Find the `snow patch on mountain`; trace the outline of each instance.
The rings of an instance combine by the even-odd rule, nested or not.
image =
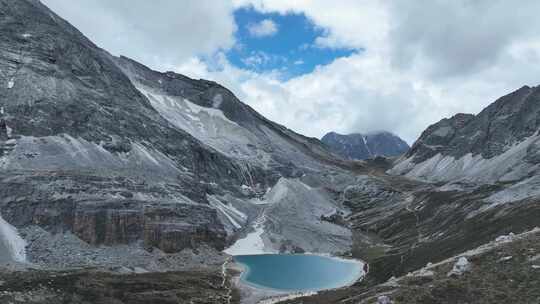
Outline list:
[[[230,255],[250,255],[261,254],[276,253],[276,251],[272,249],[265,245],[263,238],[264,229],[264,225],[266,221],[266,216],[264,212],[263,212],[252,225],[253,230],[244,237],[236,241],[233,245],[223,251]]]
[[[370,149],[368,143],[366,136],[363,136],[362,134],[362,139],[367,151],[369,155],[374,155]]]
[[[350,249],[352,242],[350,230],[345,227],[323,220],[324,216],[335,213],[342,210],[319,189],[310,187],[298,179],[281,178],[271,190],[267,192],[263,199],[264,205],[262,211],[252,225],[252,231],[224,251],[230,255],[249,254],[261,254],[275,252],[297,252],[297,250],[315,253],[334,253],[345,252]]]
[[[11,225],[7,222],[0,216],[0,261],[7,261],[26,262],[26,242],[22,239],[18,233],[17,229]]]
[[[254,228],[254,231],[248,234],[243,238],[236,241],[231,247],[227,248],[224,252],[230,255],[248,255],[263,254],[272,253],[272,251],[267,250],[261,237],[264,232],[262,225]]]
[[[266,207],[251,224],[252,230],[244,237],[238,240],[231,246],[224,250],[224,252],[230,255],[249,255],[262,254],[275,253],[277,252],[268,246],[266,246],[262,235],[265,233],[265,224],[267,220]],[[257,201],[253,201],[254,204],[259,205],[267,205],[275,201],[276,194],[271,195],[273,189],[277,192],[283,192],[282,186],[278,186],[278,184],[264,196],[262,200]]]

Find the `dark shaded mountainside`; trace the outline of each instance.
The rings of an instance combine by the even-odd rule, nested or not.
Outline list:
[[[241,285],[234,285],[223,249],[256,228],[265,247],[277,252],[314,252],[350,256],[368,261],[371,269],[366,279],[347,288],[319,293],[315,296],[298,299],[298,303],[377,303],[377,295],[396,292],[395,303],[415,303],[405,290],[381,286],[423,267],[458,255],[494,240],[497,236],[529,231],[540,224],[540,179],[537,173],[539,89],[525,87],[499,100],[478,115],[459,115],[429,127],[406,155],[393,162],[387,159],[351,161],[339,158],[316,139],[306,138],[264,118],[219,84],[204,80],[196,80],[171,72],[159,73],[125,57],[115,57],[99,48],[37,0],[0,0],[0,262],[10,261],[0,266],[0,303],[238,303],[244,295]],[[434,283],[418,303],[448,303],[440,300],[456,292],[476,292],[452,285],[436,275],[421,278]],[[532,236],[507,250],[526,259],[538,255],[536,237]],[[488,264],[478,260],[476,269],[494,269],[493,276],[478,287],[489,291],[500,270],[488,253]],[[535,290],[523,283],[527,297],[522,303],[534,303]],[[538,282],[538,272],[530,272],[529,282]],[[503,295],[490,303],[509,303]]]
[[[321,140],[331,151],[346,159],[355,159],[360,160],[374,158],[378,156],[389,157],[400,156],[409,150],[409,145],[399,137],[389,132],[382,131],[365,134],[356,133],[345,135],[339,134],[334,132],[330,132],[323,136]]]

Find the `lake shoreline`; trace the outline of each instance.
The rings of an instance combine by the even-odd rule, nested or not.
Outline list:
[[[328,254],[309,253],[301,254],[277,254],[280,256],[306,256],[323,258],[328,260],[319,260],[327,263],[330,261],[341,263],[358,265],[358,273],[353,274],[351,279],[345,282],[337,284],[340,286],[321,287],[313,288],[313,290],[299,289],[284,289],[274,288],[251,282],[246,278],[252,270],[248,264],[242,261],[238,261],[238,257],[250,257],[276,256],[276,254],[265,254],[244,255],[234,256],[229,266],[233,269],[237,271],[238,274],[234,280],[236,286],[240,291],[242,295],[242,303],[274,303],[273,301],[279,299],[284,300],[302,296],[312,295],[322,291],[334,290],[350,286],[362,279],[365,275],[363,266],[366,262],[341,256],[335,256]]]

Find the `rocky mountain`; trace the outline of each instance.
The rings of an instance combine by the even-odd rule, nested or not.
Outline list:
[[[146,249],[157,248],[169,254],[202,245],[221,251],[241,229],[247,226],[259,208],[248,201],[259,198],[281,178],[294,178],[310,174],[316,175],[330,167],[349,167],[347,163],[334,156],[316,139],[304,137],[266,119],[238,99],[227,89],[211,81],[191,79],[171,72],[163,73],[153,71],[125,57],[116,58],[95,45],[67,22],[36,0],[0,0],[0,28],[3,38],[0,42],[0,135],[2,156],[0,160],[0,211],[5,221],[22,230],[29,229],[27,239],[41,228],[48,233],[72,233],[83,241],[93,245],[124,245],[139,244]]]
[[[171,242],[181,234],[191,234],[193,238],[186,243],[212,239],[218,248],[224,246],[224,231],[218,221],[216,212],[207,206],[194,203],[205,201],[203,189],[212,181],[221,180],[230,188],[243,181],[237,165],[223,155],[204,145],[187,133],[172,127],[152,107],[104,51],[97,47],[80,33],[37,1],[2,1],[0,15],[3,38],[0,47],[1,84],[0,97],[2,103],[1,126],[3,154],[1,162],[3,176],[1,190],[3,198],[0,208],[5,219],[19,228],[37,223],[48,231],[56,232],[69,230],[91,244],[105,244],[128,243],[142,238],[148,246],[156,245],[167,251],[173,251],[185,246]],[[161,220],[163,212],[169,213],[167,221]]]
[[[407,143],[397,136],[389,132],[376,132],[365,134],[366,135],[357,133],[344,135],[333,132],[329,132],[320,140],[333,152],[347,159],[355,159],[360,160],[382,156],[390,157],[402,155],[410,149]]]
[[[448,119],[444,119],[426,129],[407,154],[401,159],[392,172],[409,176],[441,181],[464,180],[481,182],[510,181],[518,181],[529,177],[538,175],[539,151],[539,140],[538,135],[540,107],[540,88],[525,86],[514,92],[502,97],[487,107],[477,115],[465,114],[458,114]]]
[[[449,303],[463,293],[497,295],[485,303],[510,303],[496,291],[517,288],[521,292],[507,291],[527,304],[536,296],[537,273],[529,271],[538,254],[538,220],[540,216],[540,182],[537,152],[539,89],[526,87],[498,100],[476,116],[460,114],[429,127],[407,153],[396,160],[377,158],[355,163],[338,156],[317,139],[307,138],[270,121],[236,98],[232,92],[212,81],[192,79],[175,73],[154,71],[126,57],[115,57],[95,45],[76,29],[36,0],[0,0],[0,247],[0,303],[26,303],[257,303],[248,299],[263,299],[269,295],[242,283],[229,254],[311,252],[358,258],[370,264],[368,276],[350,286],[288,301],[292,303],[377,303],[379,296],[405,303]],[[399,141],[389,134],[354,137],[374,156]],[[471,269],[457,279],[446,275],[466,255]],[[511,272],[505,264],[519,268]],[[343,152],[354,144],[341,146]],[[502,261],[508,254],[516,258]],[[510,280],[516,285],[501,285]],[[475,302],[464,296],[463,302]]]

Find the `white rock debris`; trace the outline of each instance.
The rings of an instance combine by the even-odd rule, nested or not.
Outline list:
[[[209,195],[208,194],[207,198],[210,204],[224,215],[227,219],[234,227],[236,229],[240,229],[244,225],[247,220],[247,215],[246,215],[234,207],[235,206],[225,204],[218,199],[213,196]]]
[[[528,176],[530,168],[523,159],[527,156],[527,149],[539,139],[539,135],[535,134],[510,147],[503,153],[487,160],[479,154],[475,155],[469,153],[459,158],[457,158],[439,153],[428,159],[419,163],[414,162],[416,155],[413,155],[407,158],[403,157],[399,159],[394,167],[387,172],[391,174],[402,175],[422,180],[439,181],[452,181],[463,180],[475,182],[516,181]]]
[[[453,268],[448,274],[448,276],[452,276],[455,275],[459,276],[466,272],[470,271],[471,267],[471,265],[467,258],[465,257],[460,257],[456,263],[455,263]]]
[[[377,304],[392,304],[393,302],[388,296],[384,295],[385,296],[379,296],[377,299]]]
[[[394,276],[392,276],[392,277],[388,279],[385,283],[382,284],[382,286],[390,286],[395,287],[399,286],[398,279]]]
[[[219,108],[222,102],[223,102],[223,98],[221,94],[218,94],[214,96],[212,102],[213,100],[213,108]]]
[[[514,256],[507,256],[503,257],[498,260],[499,262],[503,262],[511,260],[513,257]]]
[[[244,184],[242,185],[241,186],[241,192],[246,195],[253,193],[254,193],[254,192],[253,188]]]
[[[12,78],[8,81],[7,86],[8,87],[6,88],[11,89],[13,88],[15,83],[13,78]]]
[[[264,225],[266,220],[266,216],[264,212],[252,223],[253,231],[249,233],[243,238],[238,240],[232,245],[228,248],[223,251],[230,255],[248,255],[259,254],[271,253],[275,252],[266,247],[262,236],[264,232]],[[262,201],[266,204],[268,201]]]
[[[0,260],[4,259],[11,260],[18,262],[26,262],[26,246],[27,244],[25,240],[21,238],[16,228],[7,222],[0,216]]]
[[[412,274],[415,276],[420,277],[429,277],[434,276],[435,273],[433,271],[423,268],[418,271]]]
[[[149,271],[141,267],[134,267],[134,270],[133,268],[134,273],[140,274],[143,273],[148,273]]]
[[[13,129],[7,125],[6,126],[6,136],[7,134],[8,138],[11,138],[13,133]]]
[[[127,153],[111,153],[98,144],[64,134],[56,136],[35,137],[29,136],[22,136],[18,138],[14,150],[6,156],[8,161],[2,168],[6,170],[20,168],[44,170],[53,170],[60,167],[76,170],[83,168],[91,168],[95,170],[123,170],[142,169],[149,173],[159,172],[160,174],[172,177],[182,173],[174,162],[166,155],[141,143],[132,142],[132,150]],[[30,158],[19,156],[28,154],[35,155]]]
[[[511,242],[515,235],[512,232],[507,235],[502,235],[496,238],[495,241],[498,242]]]

